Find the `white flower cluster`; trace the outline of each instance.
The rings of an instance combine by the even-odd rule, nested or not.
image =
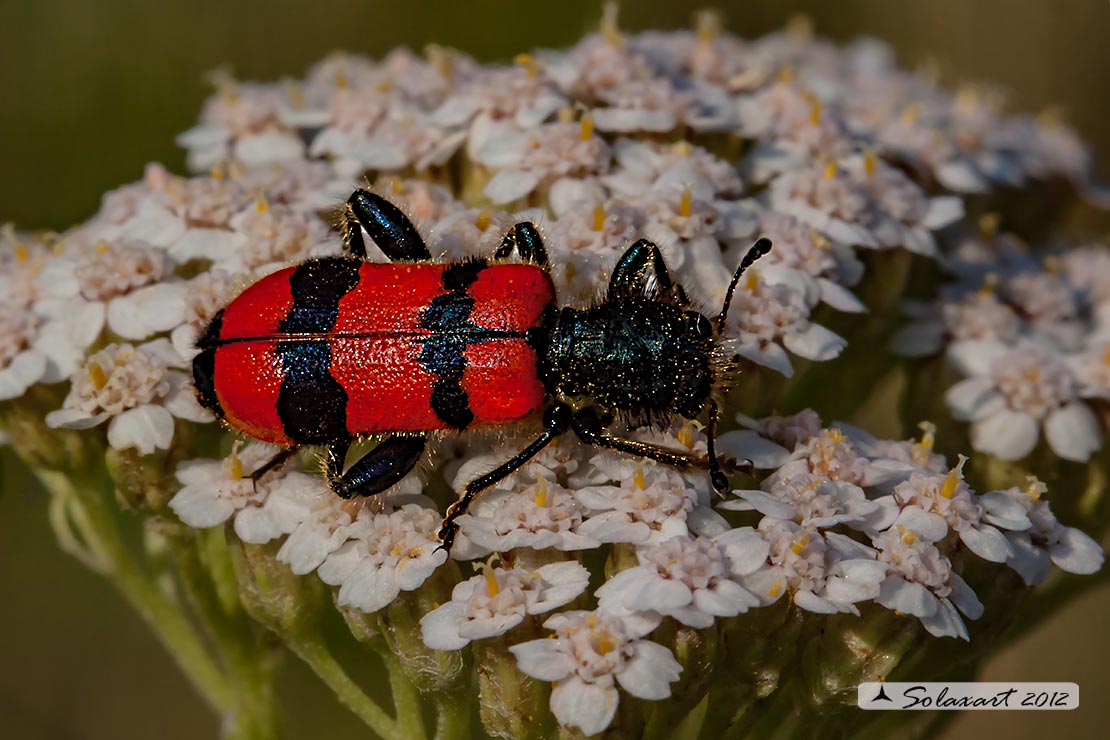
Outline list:
[[[426,645],[445,651],[511,632],[527,618],[585,599],[592,578],[576,553],[615,542],[634,547],[638,564],[618,571],[594,589],[596,611],[561,613],[547,619],[556,636],[513,646],[523,672],[556,683],[550,706],[560,722],[593,734],[609,725],[618,702],[617,684],[638,698],[664,698],[681,671],[669,650],[646,638],[666,618],[699,629],[789,596],[797,607],[813,613],[857,613],[864,600],[919,618],[931,635],[970,638],[962,617],[979,618],[984,608],[953,566],[966,550],[985,561],[1008,564],[1031,585],[1045,580],[1051,562],[1072,573],[1093,573],[1102,566],[1103,551],[1088,535],[1057,523],[1043,497],[1043,483],[976,495],[963,479],[964,458],[951,470],[932,449],[931,429],[920,440],[884,441],[851,427],[823,428],[814,411],[790,417],[773,417],[720,437],[720,449],[734,456],[754,458],[771,472],[756,490],[738,490],[717,509],[759,514],[756,526],[734,527],[711,507],[702,477],[563,440],[477,501],[471,513],[460,519],[461,533],[453,555],[464,560],[496,553],[510,560],[542,552],[544,565],[489,568],[456,585],[450,599],[421,620]],[[255,544],[285,537],[277,557],[301,575],[316,570],[323,581],[338,588],[337,603],[372,612],[385,607],[403,591],[417,589],[445,559],[435,537],[441,515],[419,492],[423,482],[414,474],[380,497],[346,502],[330,493],[322,479],[295,471],[273,471],[254,482],[248,474],[269,458],[274,448],[253,442],[223,461],[199,460],[183,464],[177,473],[183,487],[169,505],[188,524],[205,528],[232,519],[239,537]],[[498,451],[465,459],[444,450],[444,468],[464,480],[499,456]],[[655,436],[676,447],[704,448],[704,437],[689,425]]]
[[[1005,460],[1022,460],[1035,449],[1042,429],[1049,448],[1062,459],[1083,462],[1101,448],[1104,431],[1096,413],[1110,401],[1110,251],[1101,246],[1088,246],[1040,258],[1014,249],[1014,237],[1007,235],[984,235],[964,242],[951,263],[959,278],[946,286],[935,302],[907,304],[906,309],[912,320],[893,336],[893,349],[904,356],[924,356],[943,352],[949,364],[964,378],[947,390],[946,402],[954,418],[970,422],[972,447]]]

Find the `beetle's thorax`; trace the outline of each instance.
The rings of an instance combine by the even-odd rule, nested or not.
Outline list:
[[[665,418],[677,413],[689,417],[696,416],[709,400],[713,383],[711,362],[714,338],[705,335],[705,320],[698,321],[699,314],[645,297],[633,297],[607,300],[587,309],[561,308],[544,327],[546,335],[537,342],[540,376],[550,394],[556,397],[586,397],[601,407],[645,421]]]

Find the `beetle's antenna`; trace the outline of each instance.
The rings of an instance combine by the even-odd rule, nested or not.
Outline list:
[[[747,269],[759,259],[767,254],[772,249],[772,242],[764,237],[757,240],[745,255],[732,278],[726,293],[722,310],[715,321],[718,334],[722,333],[730,305],[738,282]]]

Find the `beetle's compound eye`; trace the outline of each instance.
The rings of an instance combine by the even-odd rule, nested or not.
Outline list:
[[[685,315],[688,326],[688,330],[699,339],[707,339],[711,337],[713,333],[712,325],[708,318],[697,312],[689,312]]]

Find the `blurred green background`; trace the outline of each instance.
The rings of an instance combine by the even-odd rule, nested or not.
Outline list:
[[[0,0],[0,219],[27,228],[63,228],[94,213],[103,191],[139,177],[146,162],[156,160],[182,172],[183,158],[172,139],[193,124],[208,90],[204,73],[224,65],[241,78],[271,79],[301,75],[306,66],[336,48],[379,56],[397,44],[419,48],[430,42],[459,48],[482,60],[503,60],[531,47],[568,45],[597,23],[600,0],[450,2],[353,0],[302,2],[291,0]],[[0,511],[0,738],[35,739],[215,738],[218,726],[151,636],[111,589],[58,551],[46,521],[45,500],[5,452]],[[904,65],[934,64],[949,85],[966,80],[995,82],[1010,92],[1013,108],[1035,112],[1054,104],[1095,148],[1098,173],[1110,173],[1110,5],[1104,0],[852,0],[797,2],[732,0],[710,4],[723,10],[729,30],[751,37],[776,29],[797,12],[811,15],[819,33],[841,40],[868,33],[893,43]],[[994,661],[987,674],[994,680],[1078,681],[1082,708],[1068,713],[983,712],[961,718],[949,728],[948,739],[1004,734],[1010,738],[1103,737],[1110,714],[1103,699],[1110,691],[1110,642],[1106,634],[1110,588],[1085,597]],[[361,737],[361,725],[291,660],[281,686],[283,702],[295,707],[289,737]],[[696,5],[652,1],[622,3],[621,25],[630,29],[686,27]],[[877,419],[875,433],[897,434],[892,420]]]

